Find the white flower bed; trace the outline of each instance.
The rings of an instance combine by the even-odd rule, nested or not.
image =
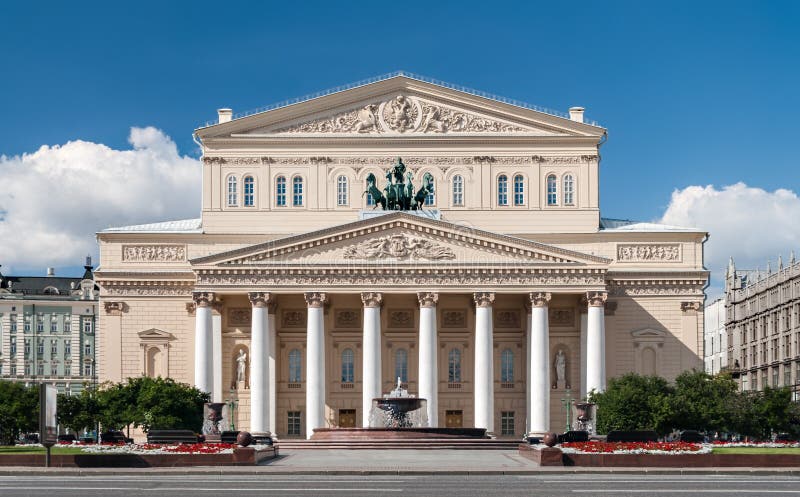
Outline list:
[[[604,452],[582,451],[576,448],[564,447],[559,447],[563,453],[572,454],[632,454],[675,455],[689,455],[708,454],[712,452],[712,446],[703,445],[700,449],[691,451],[687,450],[677,450],[667,451],[663,450],[641,449],[617,450],[610,452]],[[545,447],[543,444],[539,447]]]

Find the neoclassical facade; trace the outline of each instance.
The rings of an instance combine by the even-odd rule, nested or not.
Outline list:
[[[502,437],[565,429],[567,402],[604,388],[607,378],[632,371],[673,377],[685,369],[702,367],[703,291],[708,275],[703,266],[704,231],[599,217],[599,150],[607,135],[604,128],[584,120],[582,107],[560,114],[411,75],[400,73],[234,118],[230,109],[219,110],[218,121],[194,132],[204,152],[201,218],[108,229],[98,234],[102,263],[95,276],[102,290],[98,362],[100,379],[117,381],[136,375],[160,375],[196,385],[218,401],[238,400],[237,427],[306,438],[318,427],[367,426],[372,399],[389,391],[398,379],[414,394],[426,399],[431,426],[477,426]],[[408,188],[423,204],[422,210],[382,210],[365,191],[368,183],[388,194],[396,180],[386,172],[402,156]]]

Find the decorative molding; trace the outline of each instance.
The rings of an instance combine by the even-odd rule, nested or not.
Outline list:
[[[702,297],[706,279],[666,279],[662,280],[615,280],[609,282],[609,294],[616,296],[691,296]]]
[[[698,301],[684,301],[680,303],[680,307],[681,311],[685,313],[690,312],[699,312],[702,308],[702,302]]]
[[[260,308],[267,307],[272,299],[271,293],[267,292],[248,292],[248,298],[252,306],[253,307]]]
[[[336,308],[334,312],[334,324],[336,328],[345,329],[362,329],[362,320],[361,318],[362,314],[360,309],[340,309]]]
[[[381,307],[383,300],[383,294],[378,292],[362,292],[361,297],[362,303],[364,307]]]
[[[195,315],[196,309],[196,304],[193,300],[192,302],[186,302],[185,307],[187,314],[191,315]]]
[[[517,329],[522,326],[522,322],[519,310],[513,309],[495,309],[494,314],[494,327],[500,329]]]
[[[227,315],[227,325],[231,326],[251,327],[252,323],[252,308],[229,308]]]
[[[448,133],[493,133],[532,132],[533,130],[448,107],[420,100],[415,97],[399,94],[384,101],[371,103],[359,108],[338,113],[334,115],[277,129],[274,133],[301,134],[321,134],[341,133],[361,134]]]
[[[396,309],[388,311],[388,327],[398,329],[413,329],[414,325],[414,309]]]
[[[305,292],[304,295],[305,300],[309,308],[322,308],[326,303],[328,299],[326,293],[322,292]]]
[[[428,308],[435,307],[438,301],[438,293],[434,292],[418,292],[417,295],[420,308]]]
[[[608,297],[608,292],[587,292],[586,296],[587,302],[589,307],[603,307]]]
[[[207,164],[220,164],[249,166],[263,164],[282,166],[295,166],[327,164],[329,172],[336,167],[349,166],[358,173],[364,167],[379,164],[391,164],[397,157],[386,155],[360,155],[355,156],[320,157],[298,156],[285,157],[275,156],[249,157],[237,157],[203,156],[203,162]],[[457,156],[404,156],[403,160],[406,165],[411,167],[411,172],[416,172],[417,167],[429,165],[440,166],[465,166],[470,172],[474,172],[473,166],[484,164],[515,165],[542,164],[562,165],[577,164],[596,161],[598,156]]]
[[[546,307],[551,299],[551,293],[547,292],[531,292],[528,296],[532,307]]]
[[[125,262],[186,262],[186,246],[173,244],[148,244],[146,245],[122,245],[122,260]]]
[[[116,297],[127,296],[131,297],[142,296],[174,296],[187,297],[191,296],[195,283],[192,281],[160,281],[138,280],[118,281],[120,280],[102,280],[97,282],[101,287],[103,296],[112,296]]]
[[[467,324],[467,318],[466,311],[459,309],[443,309],[441,312],[441,328],[465,328]]]
[[[281,328],[289,328],[302,329],[306,328],[307,322],[307,313],[305,309],[284,309],[281,313]]]
[[[407,234],[401,233],[371,239],[346,248],[343,255],[344,259],[382,259],[387,258],[396,259],[434,260],[455,259],[455,254],[450,248],[419,237],[413,237]]]
[[[476,307],[491,307],[495,300],[495,294],[492,292],[474,292],[473,295],[473,300]]]
[[[575,327],[575,311],[573,308],[553,307],[548,310],[549,325],[556,327]]]
[[[643,244],[617,244],[617,262],[681,262],[682,258],[681,245],[677,243],[671,244],[664,244],[647,243]]]
[[[117,301],[106,301],[103,303],[106,314],[118,316],[127,311],[128,307],[125,302]]]

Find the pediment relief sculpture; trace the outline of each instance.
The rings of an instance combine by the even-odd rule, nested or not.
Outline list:
[[[452,249],[425,239],[408,235],[404,233],[400,233],[367,240],[346,248],[342,257],[349,259],[401,259],[424,260],[448,260],[455,259],[456,255]]]
[[[368,104],[360,108],[338,113],[331,116],[291,125],[276,130],[273,132],[290,134],[301,133],[519,133],[539,132],[543,135],[547,132],[522,127],[511,123],[482,116],[470,112],[400,94],[382,101]]]

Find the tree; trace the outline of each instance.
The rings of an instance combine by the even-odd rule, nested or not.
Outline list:
[[[0,380],[0,444],[7,445],[13,445],[21,432],[34,432],[38,430],[39,403],[38,389],[34,387],[26,387],[19,383]]]
[[[731,423],[730,399],[734,396],[738,395],[736,382],[727,374],[712,376],[702,371],[692,370],[681,373],[675,380],[675,388],[670,400],[670,407],[673,419],[673,428],[712,432],[717,431],[729,431]]]
[[[589,400],[597,404],[597,430],[601,433],[607,433],[613,430],[653,430],[660,434],[667,434],[671,428],[671,414],[669,400],[672,390],[665,379],[655,376],[642,376],[631,372],[620,377],[610,379],[606,390],[601,393],[592,392]]]
[[[80,433],[82,429],[94,427],[98,419],[99,410],[95,393],[88,388],[84,388],[79,395],[71,395],[59,394],[58,399],[58,422],[74,433]]]
[[[127,383],[104,383],[97,392],[96,400],[98,408],[98,418],[104,429],[112,429],[116,430],[121,429],[131,424],[135,424],[138,418],[137,397],[138,399],[138,386],[133,385],[130,378]]]

